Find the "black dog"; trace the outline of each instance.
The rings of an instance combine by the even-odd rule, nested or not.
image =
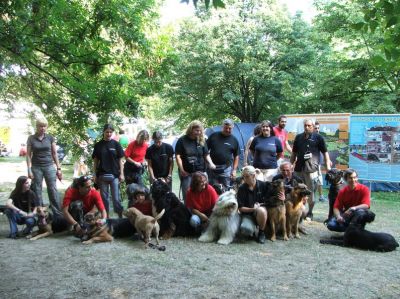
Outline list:
[[[330,186],[328,195],[329,203],[329,208],[328,219],[324,221],[326,222],[333,217],[333,206],[339,191],[343,186],[343,171],[339,170],[335,168],[333,168],[327,172],[325,178],[325,179]]]
[[[195,235],[195,231],[190,225],[190,220],[191,214],[189,210],[177,197],[174,193],[170,191],[168,184],[162,179],[158,179],[152,183],[150,192],[153,203],[153,208],[158,214],[165,208],[165,212],[163,216],[160,220],[160,235],[165,239],[174,236],[191,236]]]
[[[399,245],[391,234],[383,233],[376,233],[365,230],[365,224],[374,221],[375,215],[374,213],[367,209],[357,209],[351,217],[350,223],[345,232],[343,237],[327,239],[321,239],[320,244],[329,244],[362,249],[383,252],[387,252],[395,250]]]

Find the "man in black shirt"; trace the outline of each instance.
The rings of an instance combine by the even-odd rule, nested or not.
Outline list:
[[[207,140],[207,144],[210,154],[211,159],[216,166],[216,169],[208,169],[209,180],[210,184],[222,184],[225,188],[229,188],[231,185],[231,181],[235,179],[239,160],[239,143],[235,136],[232,133],[234,126],[234,122],[230,119],[224,119],[222,126],[222,132],[213,132]]]
[[[159,178],[163,178],[169,185],[171,190],[172,186],[173,157],[174,152],[172,146],[166,143],[162,142],[163,137],[161,132],[157,131],[153,133],[152,140],[153,138],[154,143],[147,149],[145,157],[147,161],[148,165],[148,169],[150,178],[150,184],[154,181]]]

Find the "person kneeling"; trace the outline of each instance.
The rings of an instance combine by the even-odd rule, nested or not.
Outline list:
[[[107,215],[100,193],[92,187],[92,176],[82,176],[74,180],[72,186],[67,189],[63,201],[63,206],[62,210],[65,218],[69,224],[73,226],[74,233],[78,237],[82,237],[85,229],[83,219],[86,214],[90,212],[95,212],[96,208],[101,213],[102,219],[97,220],[99,225],[103,225],[106,223]]]

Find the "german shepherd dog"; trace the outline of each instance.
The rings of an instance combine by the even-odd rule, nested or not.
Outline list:
[[[276,240],[276,232],[281,229],[283,236],[283,238],[286,242],[288,239],[286,228],[286,211],[285,202],[278,198],[280,192],[285,192],[284,180],[279,179],[271,182],[272,188],[272,195],[265,203],[267,209],[268,219],[268,223],[267,230],[268,228],[267,234],[270,238],[271,242]]]
[[[362,249],[383,252],[387,252],[395,250],[399,245],[393,236],[387,233],[378,233],[365,230],[366,223],[371,223],[375,218],[375,214],[368,209],[358,209],[354,211],[349,224],[343,236],[337,237],[332,237],[329,239],[321,239],[320,244],[328,244]]]
[[[100,225],[96,222],[101,218],[101,214],[98,212],[94,213],[87,213],[84,217],[84,222],[87,229],[83,237],[84,241],[81,243],[86,244],[90,244],[100,242],[109,242],[113,241],[113,238],[110,232],[109,228],[106,224]]]
[[[286,212],[286,230],[289,238],[292,237],[292,233],[296,238],[300,238],[299,231],[299,224],[302,213],[303,206],[307,202],[307,198],[311,193],[311,191],[307,189],[307,185],[301,183],[294,186],[293,190],[289,194],[285,202]]]
[[[69,225],[67,221],[61,216],[54,217],[50,211],[48,207],[44,206],[37,207],[37,211],[38,223],[37,221],[38,230],[34,232],[29,236],[26,237],[30,240],[37,240],[51,235],[58,232],[66,231]]]
[[[329,203],[329,208],[328,219],[324,221],[326,222],[333,217],[333,206],[339,191],[342,188],[343,184],[343,171],[333,168],[326,173],[325,179],[330,186],[328,195]]]

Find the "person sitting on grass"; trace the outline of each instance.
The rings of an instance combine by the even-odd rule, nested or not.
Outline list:
[[[333,208],[333,212],[334,216],[329,220],[327,224],[327,228],[332,231],[340,232],[344,232],[348,226],[352,217],[354,211],[358,209],[370,209],[370,191],[368,187],[359,183],[358,182],[358,176],[357,172],[353,169],[349,168],[344,173],[344,178],[347,184],[348,185],[340,190],[335,201]]]
[[[186,204],[187,208],[191,211],[192,215],[190,221],[190,225],[199,233],[207,227],[211,213],[218,199],[218,194],[212,186],[208,184],[208,180],[206,175],[202,172],[196,172],[192,174],[192,179],[190,187],[186,195]]]
[[[67,189],[64,196],[62,207],[63,214],[68,223],[73,226],[74,233],[77,237],[81,237],[85,231],[83,218],[86,213],[100,211],[103,219],[99,219],[99,225],[103,225],[106,223],[107,215],[100,193],[92,187],[92,176],[82,176],[74,180],[72,186]]]
[[[22,233],[22,235],[26,236],[30,234],[33,228],[36,224],[35,215],[36,214],[37,200],[36,194],[30,189],[31,185],[31,180],[26,176],[20,176],[17,180],[15,188],[11,193],[10,197],[6,203],[6,208],[5,213],[8,217],[10,228],[10,233],[8,237],[14,239],[19,237],[17,224],[20,225],[25,224],[26,226]]]
[[[136,188],[128,202],[128,208],[134,207],[140,211],[145,215],[152,216],[152,203],[150,199],[148,190],[147,188],[137,184],[135,184]]]

